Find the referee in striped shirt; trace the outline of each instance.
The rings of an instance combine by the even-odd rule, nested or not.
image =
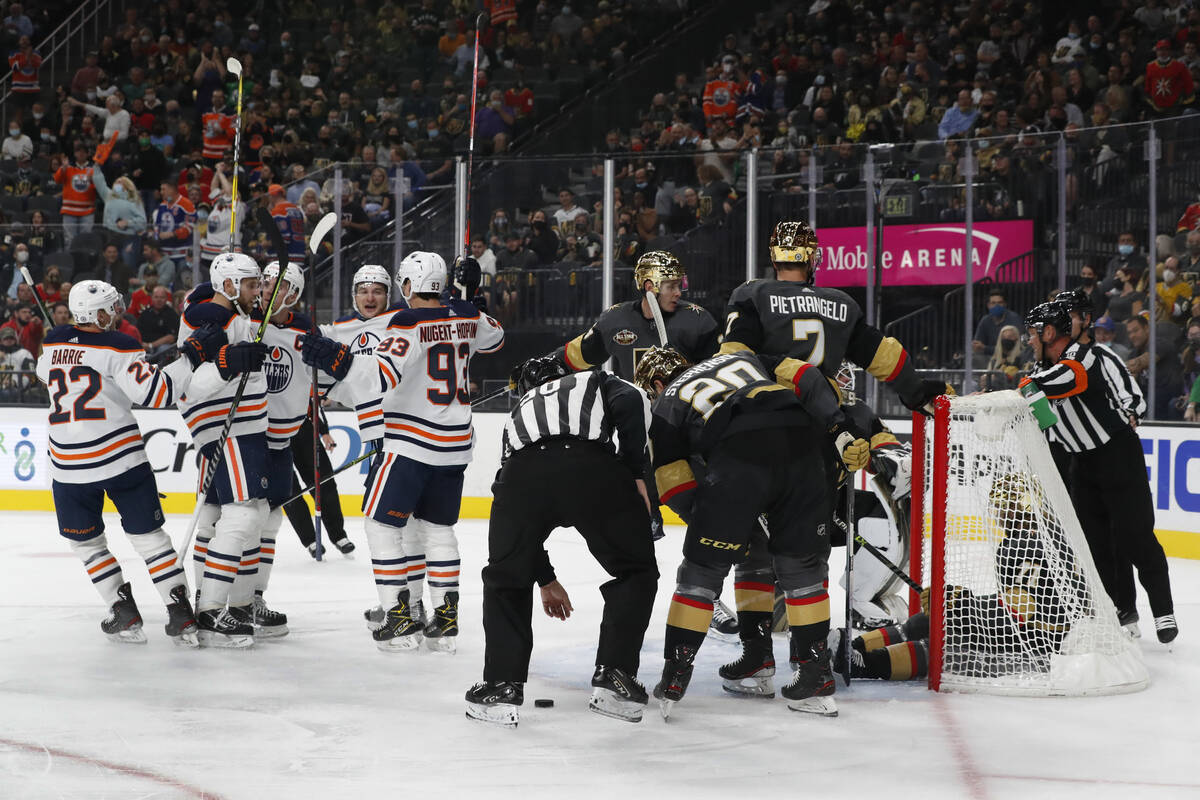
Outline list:
[[[482,573],[485,644],[484,681],[468,692],[469,708],[490,705],[489,698],[520,696],[520,687],[526,680],[532,648],[532,590],[535,582],[541,585],[545,613],[564,618],[571,610],[564,591],[558,585],[544,549],[545,540],[555,527],[575,527],[584,538],[589,550],[612,579],[600,587],[605,602],[592,687],[621,695],[620,702],[631,704],[638,719],[647,700],[645,689],[636,683],[640,650],[651,613],[659,576],[651,536],[650,502],[644,479],[649,466],[646,441],[651,409],[646,395],[634,385],[604,371],[570,372],[558,359],[550,356],[528,360],[515,371],[513,382],[522,398],[504,427],[502,464],[492,488],[494,497],[489,526],[489,560]],[[594,695],[591,709],[603,714],[613,715]]]
[[[1025,318],[1038,368],[1027,378],[1038,386],[1053,403],[1059,420],[1048,432],[1070,455],[1071,497],[1100,575],[1124,625],[1137,622],[1134,591],[1120,579],[1121,563],[1133,565],[1148,596],[1158,637],[1164,644],[1177,636],[1166,556],[1154,533],[1154,511],[1141,445],[1134,428],[1146,409],[1145,398],[1120,359],[1104,346],[1079,342],[1073,335],[1069,303],[1055,301],[1034,307]]]

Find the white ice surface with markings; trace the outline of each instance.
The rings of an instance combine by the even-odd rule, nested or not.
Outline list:
[[[738,699],[722,692],[715,668],[736,656],[737,646],[710,640],[701,651],[689,693],[666,724],[652,703],[642,724],[631,725],[586,711],[604,575],[574,531],[557,531],[550,540],[550,555],[577,611],[567,623],[536,616],[534,657],[519,729],[502,731],[465,719],[463,693],[482,673],[479,570],[486,557],[486,521],[464,521],[459,527],[464,581],[458,654],[377,652],[360,615],[375,600],[360,519],[348,519],[357,558],[312,562],[284,523],[268,600],[289,615],[292,634],[242,652],[176,650],[161,632],[166,613],[114,515],[106,517],[112,547],[134,588],[151,642],[143,646],[110,644],[97,628],[106,610],[47,513],[0,512],[0,798],[221,798],[546,797],[740,797],[765,790],[794,797],[1030,798],[1200,798],[1195,762],[1200,714],[1200,562],[1171,560],[1181,637],[1171,653],[1154,640],[1148,608],[1140,607],[1151,689],[1134,695],[1070,700],[931,695],[922,684],[838,683],[839,718],[827,720],[789,712],[782,700]],[[656,545],[662,578],[643,652],[641,680],[651,687],[660,673],[663,629],[683,536],[678,528]],[[774,651],[782,669],[787,660],[786,640],[776,635]],[[167,530],[178,539],[187,519],[172,516]],[[535,709],[532,699],[554,698],[555,708]]]

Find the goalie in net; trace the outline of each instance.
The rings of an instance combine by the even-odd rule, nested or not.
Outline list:
[[[930,567],[928,672],[932,689],[1030,695],[1076,695],[1113,693],[1143,689],[1149,680],[1139,652],[1119,626],[1114,607],[1104,591],[1067,492],[1024,399],[1014,391],[959,398],[938,398],[931,438],[922,419],[916,419],[914,479],[914,530],[924,533],[923,563]],[[863,652],[872,641],[864,637]]]

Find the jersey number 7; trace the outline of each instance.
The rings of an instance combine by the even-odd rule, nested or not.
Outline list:
[[[814,366],[821,366],[825,356],[825,335],[823,321],[819,319],[793,319],[792,323],[793,329],[793,340],[798,341],[811,341],[811,350],[802,360]]]

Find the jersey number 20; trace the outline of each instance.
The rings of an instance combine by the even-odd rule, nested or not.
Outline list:
[[[706,421],[729,394],[751,382],[770,381],[767,377],[748,363],[743,361],[733,363],[721,368],[711,377],[699,377],[690,381],[678,390],[680,399],[690,404],[695,411]]]

